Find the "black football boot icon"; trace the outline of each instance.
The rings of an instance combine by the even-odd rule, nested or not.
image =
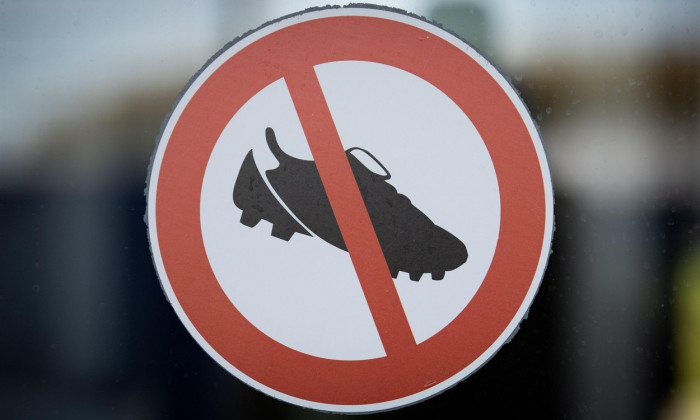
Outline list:
[[[357,147],[346,150],[346,154],[392,276],[396,278],[400,270],[409,273],[411,280],[418,281],[424,273],[431,273],[433,280],[443,280],[446,271],[454,270],[466,262],[468,255],[466,247],[459,239],[444,229],[434,224],[426,215],[416,208],[406,196],[398,193],[396,189],[387,182],[391,176],[386,168],[368,151]],[[273,224],[272,235],[288,241],[295,233],[310,235],[309,231],[320,238],[342,250],[347,250],[314,161],[298,159],[287,154],[279,147],[273,128],[267,128],[265,132],[268,147],[280,164],[277,168],[266,171],[267,180],[283,203],[296,217],[291,216],[277,200],[265,183],[254,161],[252,150],[246,156],[239,172],[233,191],[233,200],[236,206],[242,210],[241,223],[252,228],[263,218]],[[352,152],[362,152],[377,163],[387,174],[377,174],[363,165]]]

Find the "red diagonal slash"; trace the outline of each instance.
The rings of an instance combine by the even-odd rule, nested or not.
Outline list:
[[[286,74],[285,79],[331,206],[347,248],[387,355],[393,355],[407,351],[416,345],[387,264],[366,208],[353,174],[318,80],[312,66],[291,74]]]

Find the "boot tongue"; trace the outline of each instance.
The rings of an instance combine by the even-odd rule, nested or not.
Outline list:
[[[386,180],[390,179],[391,175],[381,162],[369,152],[364,149],[357,147],[353,147],[346,151],[347,156],[352,158],[367,169],[369,171],[376,175],[381,179]]]

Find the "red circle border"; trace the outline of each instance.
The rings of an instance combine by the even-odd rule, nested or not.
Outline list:
[[[201,85],[185,105],[167,141],[158,173],[155,208],[155,225],[158,245],[166,275],[177,301],[196,330],[216,352],[238,370],[258,383],[292,397],[323,404],[344,405],[365,405],[397,400],[423,391],[456,375],[476,360],[502,335],[521,307],[534,281],[543,246],[548,246],[546,235],[546,193],[540,160],[525,122],[506,92],[480,64],[453,44],[418,27],[394,20],[363,16],[334,16],[298,22],[274,31],[246,46],[222,63]],[[288,69],[346,60],[377,62],[405,70],[427,81],[450,97],[472,121],[482,137],[491,156],[498,179],[502,207],[499,239],[491,266],[479,290],[465,310],[449,325],[436,335],[406,352],[383,358],[360,361],[337,361],[310,356],[286,347],[263,334],[247,321],[225,295],[209,265],[202,238],[200,223],[200,200],[203,177],[212,150],[225,126],[246,101],[269,84],[283,77]]]

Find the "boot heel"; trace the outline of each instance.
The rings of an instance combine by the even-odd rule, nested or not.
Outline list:
[[[251,149],[242,164],[234,186],[233,195],[234,204],[243,211],[240,218],[241,224],[252,228],[264,219],[273,225],[271,235],[286,241],[290,239],[294,233],[298,233],[310,236],[306,229],[293,218],[276,199],[267,186],[256,166]]]
[[[284,224],[280,223],[273,226],[271,233],[271,235],[280,239],[287,241],[289,241],[295,232],[294,228],[287,225],[282,225]]]
[[[258,212],[251,210],[244,210],[241,215],[240,222],[244,225],[252,228],[257,225],[262,218]]]

